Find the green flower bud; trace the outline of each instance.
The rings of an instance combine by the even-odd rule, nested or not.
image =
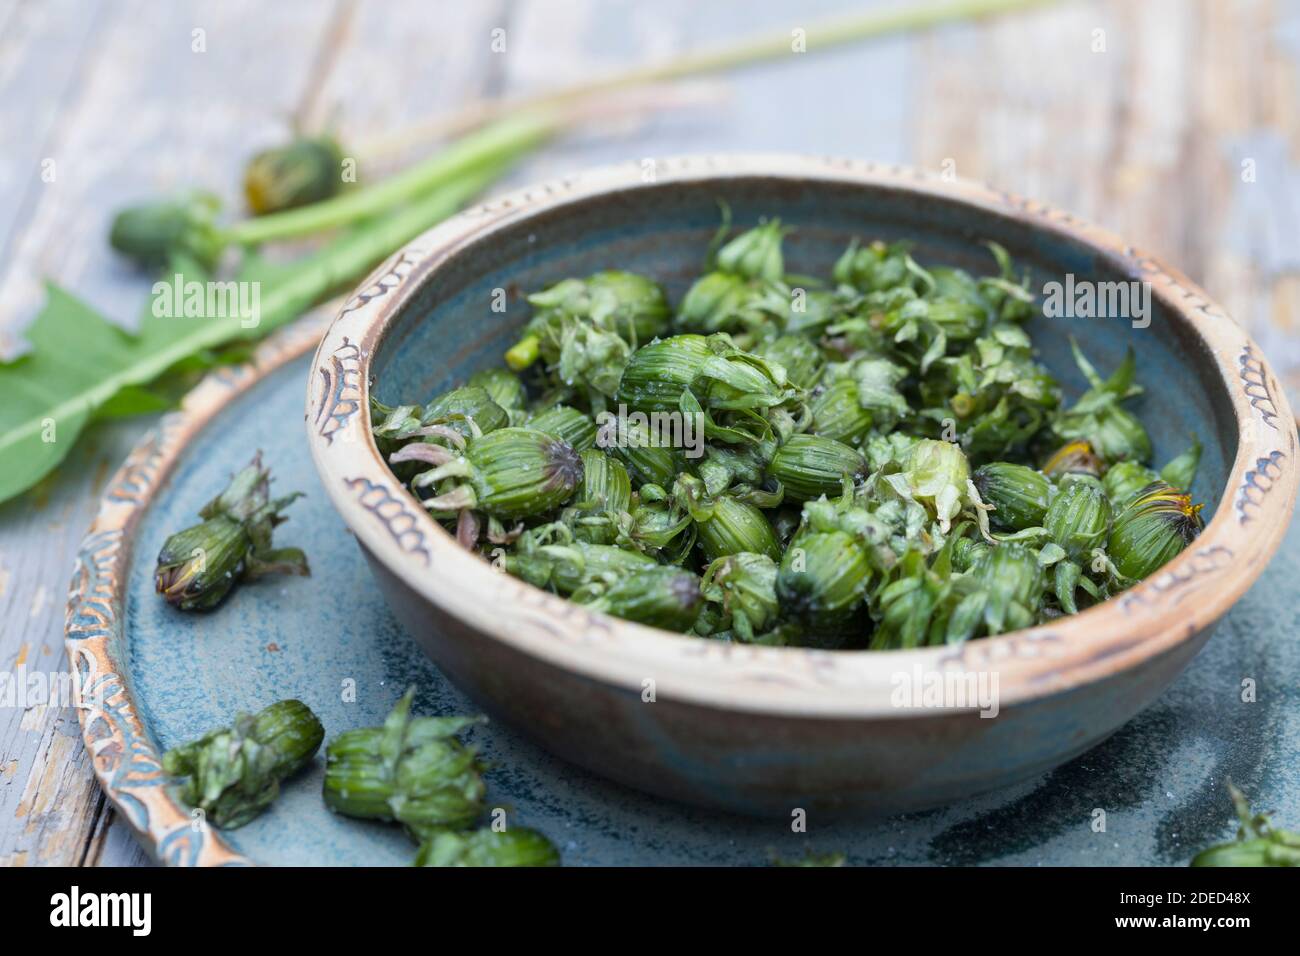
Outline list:
[[[474,373],[468,380],[467,386],[482,388],[488,395],[491,400],[509,413],[523,412],[527,404],[527,394],[524,386],[518,376],[503,368],[490,368]]]
[[[1193,436],[1193,444],[1184,452],[1167,463],[1161,470],[1159,478],[1175,488],[1186,491],[1190,491],[1198,468],[1202,452],[1201,443]]]
[[[1189,865],[1195,867],[1300,867],[1300,835],[1292,833],[1286,842],[1272,837],[1256,838],[1212,847],[1198,853]]]
[[[785,369],[788,380],[799,388],[808,389],[812,387],[825,364],[825,360],[819,348],[803,335],[783,335],[759,346],[755,353],[767,361],[779,365]]]
[[[485,434],[507,426],[509,422],[509,416],[505,409],[494,401],[483,387],[466,386],[453,389],[434,398],[424,408],[421,418],[422,425],[448,424],[468,439],[476,433]]]
[[[721,557],[742,552],[753,552],[766,555],[774,561],[780,557],[781,547],[774,530],[764,513],[757,507],[724,494],[713,500],[707,510],[708,516],[697,519],[698,541],[706,561],[711,562]]]
[[[567,514],[573,525],[575,538],[593,543],[610,544],[614,541],[619,516],[631,509],[631,483],[627,470],[622,463],[599,449],[591,448],[580,453],[583,466],[583,481],[575,497],[575,503]]]
[[[1022,545],[1011,543],[992,547],[975,562],[969,574],[984,595],[983,620],[987,634],[994,635],[1032,625],[1042,600],[1044,585],[1044,572],[1035,553]]]
[[[158,556],[155,577],[156,590],[169,603],[183,610],[208,610],[219,604],[235,586],[243,575],[245,559],[251,548],[251,541],[242,523],[224,516],[219,516],[172,535],[166,540]]]
[[[643,346],[633,353],[623,370],[615,400],[633,411],[652,412],[678,411],[682,392],[691,386],[707,360],[714,355],[706,336],[686,334],[659,340]]]
[[[455,735],[483,719],[470,717],[429,718],[409,716],[415,690],[410,688],[380,727],[351,730],[338,735],[327,747],[322,799],[330,810],[351,817],[402,823],[415,832],[427,832],[433,827],[467,827],[481,814],[486,789],[475,752],[462,744]]]
[[[952,540],[951,562],[953,567],[956,571],[963,572],[968,571],[992,546],[981,538],[963,537]]]
[[[904,472],[914,497],[929,508],[939,521],[943,530],[947,530],[948,524],[960,511],[967,494],[966,484],[970,477],[969,465],[960,447],[954,443],[938,440],[922,439],[913,446]]]
[[[983,305],[977,302],[950,297],[939,297],[926,300],[925,318],[936,325],[943,331],[949,342],[968,342],[976,338],[983,329],[987,320],[987,313]]]
[[[776,581],[776,591],[783,614],[817,631],[836,630],[849,620],[860,605],[871,574],[866,553],[860,544],[843,531],[798,535],[783,556]]]
[[[1066,443],[1050,456],[1042,467],[1043,473],[1053,479],[1058,479],[1064,475],[1075,474],[1097,477],[1101,475],[1104,465],[1094,452],[1091,444],[1084,440],[1074,440]]]
[[[1116,510],[1121,510],[1140,492],[1149,485],[1160,480],[1160,476],[1153,470],[1135,461],[1122,461],[1109,468],[1102,480],[1102,486]]]
[[[262,466],[260,451],[246,468],[233,477],[229,487],[198,512],[205,521],[169,536],[158,554],[155,576],[156,591],[169,603],[181,610],[209,610],[219,604],[241,580],[273,574],[310,575],[307,559],[299,548],[272,548],[273,527],[284,520],[281,512],[300,496],[296,493],[276,499],[270,499],[270,472]]]
[[[645,554],[619,547],[576,540],[568,544],[535,544],[531,533],[526,533],[520,542],[518,552],[505,557],[507,570],[539,587],[550,588],[566,596],[592,583],[610,583],[641,568],[657,566],[654,559]]]
[[[766,409],[781,405],[794,398],[798,392],[787,381],[784,369],[736,347],[726,335],[704,336],[685,334],[650,343],[637,350],[625,365],[617,393],[617,401],[632,410],[649,413],[682,410],[684,393],[691,389],[701,406],[715,410]]]
[[[846,444],[820,435],[792,435],[777,451],[767,469],[767,477],[781,482],[787,498],[796,501],[814,500],[823,495],[833,497],[841,494],[843,479],[861,480],[867,473],[867,465],[861,453]]]
[[[707,569],[703,579],[702,589],[706,599],[720,605],[724,618],[723,627],[730,630],[743,642],[752,642],[756,635],[766,632],[776,625],[779,608],[776,592],[777,564],[769,555],[749,552],[739,552],[715,559]]]
[[[667,563],[676,564],[682,560],[693,545],[696,535],[694,524],[690,512],[678,506],[656,485],[642,485],[637,494],[641,501],[633,506],[629,521],[623,521],[616,541],[620,546],[629,547],[639,552],[657,555]],[[646,493],[653,488],[662,497],[650,499]]]
[[[789,384],[784,368],[735,347],[726,335],[709,336],[707,341],[713,353],[702,365],[692,386],[695,394],[705,407],[716,410],[745,410],[768,409],[783,405],[797,397],[799,391]]]
[[[1096,451],[1105,462],[1113,463],[1123,460],[1148,461],[1152,453],[1151,441],[1145,428],[1134,414],[1116,404],[1096,414],[1095,421],[1087,436]]]
[[[693,624],[699,612],[702,601],[699,577],[691,572],[674,566],[652,565],[636,568],[611,582],[584,588],[575,593],[572,599],[595,610],[652,627],[681,632],[688,630]]]
[[[1084,562],[1094,549],[1104,546],[1110,529],[1112,510],[1110,502],[1099,484],[1094,481],[1066,480],[1048,509],[1043,522],[1052,540],[1063,548],[1071,560],[1080,563]]]
[[[553,321],[558,317],[579,318],[590,322],[598,329],[615,334],[634,347],[668,331],[671,318],[671,309],[661,286],[648,278],[630,272],[610,270],[596,273],[584,279],[566,279],[543,291],[528,296],[528,302],[539,312],[529,327],[535,332],[537,324]]]
[[[221,205],[215,196],[204,193],[191,193],[174,200],[159,201],[124,209],[114,217],[108,241],[115,250],[143,266],[152,268],[171,264],[179,257],[187,257],[207,268],[212,268],[221,256],[225,243],[216,225],[216,216]]]
[[[855,240],[834,266],[832,275],[837,284],[850,286],[862,292],[876,292],[907,284],[910,280],[906,254],[902,246],[887,246],[878,240],[865,247],[860,247]]]
[[[843,442],[858,444],[873,425],[873,414],[860,403],[857,385],[849,379],[841,378],[830,383],[811,398],[809,405],[813,418],[812,430],[816,435]]]
[[[204,811],[209,821],[219,827],[233,829],[248,823],[269,806],[279,794],[280,782],[310,763],[324,738],[324,728],[311,710],[299,700],[286,700],[273,704],[256,715],[237,714],[231,726],[213,731],[198,740],[167,750],[161,763],[166,774],[180,779],[177,796],[185,804]]]
[[[244,188],[249,207],[255,215],[262,215],[321,201],[337,194],[342,188],[342,150],[331,137],[322,136],[311,138],[299,138],[284,146],[265,150],[254,155],[245,169]]]
[[[569,406],[558,405],[532,415],[527,421],[525,427],[547,434],[564,441],[580,452],[595,448],[597,438],[597,426],[589,416]]]
[[[1203,527],[1200,504],[1193,504],[1190,496],[1162,482],[1157,482],[1148,486],[1131,500],[1115,520],[1108,544],[1108,553],[1119,573],[1130,580],[1144,579],[1178,554],[1197,536]]]
[[[972,479],[983,501],[996,509],[990,513],[990,520],[994,528],[1007,532],[1019,531],[1026,528],[1042,526],[1055,489],[1049,480],[1041,473],[1027,466],[1006,462],[995,462],[977,468]]]
[[[711,272],[695,281],[682,299],[677,316],[677,326],[682,329],[706,333],[723,332],[741,332],[762,325],[768,318],[772,306],[781,307],[785,300],[768,298],[768,290],[757,289],[747,280],[739,276],[722,272]]]
[[[506,519],[531,517],[552,510],[570,498],[582,479],[582,462],[577,452],[566,442],[530,428],[504,427],[470,440],[463,455],[418,476],[413,482],[414,487],[427,487],[448,478],[466,478],[465,483],[425,501],[425,506],[434,511],[480,510],[491,516]]]
[[[641,425],[628,421],[622,439],[609,448],[625,465],[632,480],[638,486],[648,484],[666,487],[671,486],[676,476],[682,469],[681,456],[677,450],[659,444],[660,437]]]
[[[1105,463],[1113,464],[1121,460],[1132,460],[1144,463],[1150,459],[1152,450],[1149,436],[1139,420],[1121,406],[1122,401],[1141,393],[1142,389],[1135,384],[1136,362],[1134,353],[1130,348],[1125,359],[1108,380],[1103,380],[1072,340],[1075,359],[1091,386],[1073,407],[1062,413],[1052,425],[1058,437],[1067,440],[1086,440]]]
[[[748,279],[762,279],[770,281],[781,281],[784,277],[784,267],[781,243],[783,232],[779,220],[774,219],[739,235],[729,241],[716,254],[716,265],[718,270]]]
[[[560,865],[560,853],[548,839],[536,831],[525,828],[512,828],[498,832],[487,827],[464,833],[442,830],[435,833],[422,843],[413,865],[419,867],[547,867]]]

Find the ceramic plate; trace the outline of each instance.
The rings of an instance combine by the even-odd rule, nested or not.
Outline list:
[[[472,712],[472,705],[445,680],[391,617],[355,544],[320,489],[301,424],[308,350],[323,328],[311,319],[263,344],[254,364],[215,372],[139,446],[112,482],[81,552],[68,609],[68,648],[89,689],[101,691],[104,706],[81,710],[83,729],[100,783],[150,852],[167,864],[403,865],[416,849],[397,828],[333,817],[319,799],[324,757],[291,781],[270,811],[242,829],[220,833],[197,826],[170,794],[157,762],[162,751],[280,698],[299,697],[322,718],[328,738],[350,728],[378,724],[407,685],[418,687],[417,712],[442,715]],[[1300,819],[1300,778],[1293,758],[1300,738],[1300,641],[1296,591],[1300,576],[1300,533],[1293,524],[1285,544],[1253,589],[1230,612],[1207,647],[1161,700],[1092,752],[1030,783],[939,810],[868,823],[808,819],[807,833],[793,833],[789,821],[736,818],[667,804],[590,776],[553,758],[494,723],[469,735],[488,763],[489,806],[505,808],[510,820],[545,832],[560,848],[565,865],[763,865],[775,855],[795,860],[807,852],[843,852],[850,864],[1183,864],[1201,847],[1231,836],[1234,826],[1223,780],[1230,775],[1259,809],[1276,810],[1283,821]],[[280,492],[303,490],[276,542],[306,549],[314,574],[247,585],[211,614],[182,614],[167,606],[152,590],[153,559],[167,534],[194,522],[196,513],[260,447]],[[1242,700],[1246,680],[1254,682],[1254,701]]]

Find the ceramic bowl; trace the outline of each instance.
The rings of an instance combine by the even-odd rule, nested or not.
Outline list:
[[[1251,585],[1281,541],[1292,513],[1297,483],[1295,422],[1279,385],[1251,338],[1190,281],[1119,240],[1070,216],[983,186],[863,163],[784,157],[684,158],[594,171],[485,202],[426,233],[371,276],[343,307],[316,353],[308,390],[306,421],[310,446],[324,486],[370,562],[376,582],[400,620],[440,668],[482,707],[573,763],[663,797],[747,813],[789,815],[793,810],[889,813],[941,804],[1029,777],[1093,747],[1158,697],[1208,638],[1214,624]],[[1051,280],[1136,281],[1151,291],[1149,325],[1124,319],[1033,319],[1030,332],[1071,396],[1086,387],[1068,355],[1071,335],[1102,370],[1112,368],[1132,345],[1146,393],[1133,407],[1152,430],[1157,462],[1173,457],[1197,433],[1206,447],[1195,490],[1210,520],[1197,542],[1131,591],[1074,617],[960,646],[889,652],[841,652],[734,645],[677,635],[593,613],[501,573],[462,550],[390,473],[370,437],[369,394],[391,404],[430,396],[499,361],[529,314],[521,294],[568,276],[617,266],[664,281],[675,302],[697,273],[720,219],[719,202],[726,202],[738,228],[775,215],[793,229],[785,241],[789,271],[824,275],[851,238],[912,239],[917,259],[991,271],[985,239],[1003,244],[1039,291]],[[935,681],[996,690],[997,715],[981,716],[973,695],[964,707],[925,706]]]

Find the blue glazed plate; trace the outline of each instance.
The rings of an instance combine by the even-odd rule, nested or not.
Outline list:
[[[328,738],[350,728],[378,724],[408,684],[418,687],[417,712],[441,715],[473,712],[473,706],[439,673],[389,613],[354,542],[321,488],[307,451],[301,418],[308,361],[301,356],[320,332],[311,320],[262,347],[256,366],[224,371],[209,380],[139,448],[111,485],[79,563],[69,610],[69,648],[89,686],[106,693],[106,705],[82,710],[86,738],[107,794],[153,854],[169,864],[254,862],[272,865],[403,865],[416,849],[397,828],[334,817],[319,799],[324,757],[288,783],[279,801],[254,823],[219,836],[195,824],[172,799],[157,763],[158,753],[278,699],[298,696],[322,718]],[[1159,701],[1090,753],[1029,783],[937,810],[868,823],[808,819],[806,834],[781,821],[754,820],[672,805],[601,780],[561,762],[495,723],[469,735],[488,763],[489,806],[505,808],[510,822],[540,829],[558,845],[566,865],[758,865],[811,853],[843,853],[850,864],[1178,865],[1205,845],[1228,838],[1235,828],[1223,780],[1230,776],[1255,802],[1292,826],[1300,817],[1300,774],[1292,757],[1300,740],[1300,652],[1296,584],[1300,579],[1300,531],[1293,525],[1282,549],[1252,590],[1231,610],[1207,648]],[[153,593],[153,560],[166,535],[195,521],[196,511],[260,448],[281,492],[304,490],[276,541],[303,547],[311,558],[312,577],[272,579],[243,587],[211,615],[177,613]],[[1242,701],[1245,680],[1254,681],[1256,702]]]

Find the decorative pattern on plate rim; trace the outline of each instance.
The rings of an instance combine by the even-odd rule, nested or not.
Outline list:
[[[146,732],[122,674],[124,654],[121,610],[134,528],[191,438],[230,400],[284,364],[303,355],[317,343],[326,324],[327,314],[317,311],[274,333],[258,346],[251,361],[240,367],[214,370],[187,395],[179,411],[168,414],[135,447],[107,485],[97,513],[79,549],[70,585],[65,621],[65,646],[72,666],[83,738],[100,786],[142,843],[159,861],[169,865],[246,865],[250,862],[176,800],[165,784],[160,755]]]

